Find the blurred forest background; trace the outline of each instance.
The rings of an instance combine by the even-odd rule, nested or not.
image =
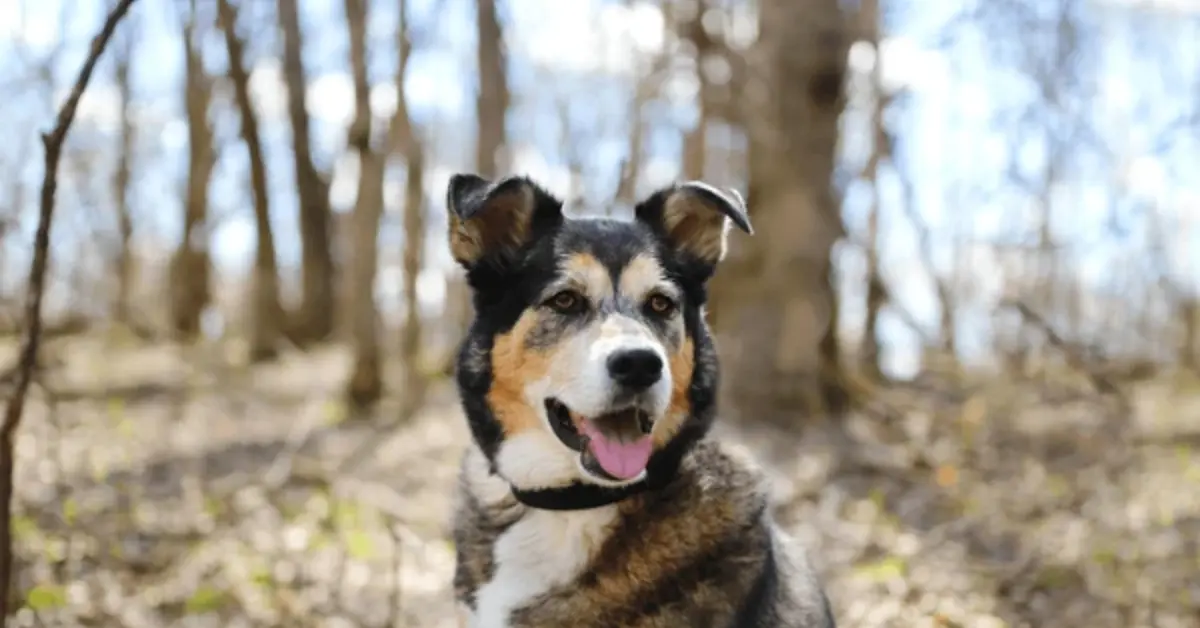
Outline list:
[[[451,172],[527,173],[569,200],[570,212],[629,215],[636,200],[676,178],[701,179],[745,192],[757,235],[737,235],[712,289],[710,315],[723,353],[727,410],[717,436],[749,451],[773,474],[780,518],[811,547],[843,626],[1025,626],[1200,627],[1200,18],[1196,0],[857,0],[139,0],[101,60],[62,154],[42,346],[16,448],[12,624],[30,626],[454,626],[446,520],[458,457],[467,439],[447,375],[471,306],[445,245],[444,189]],[[0,389],[8,399],[16,369],[42,169],[38,131],[49,130],[112,0],[0,2]]]

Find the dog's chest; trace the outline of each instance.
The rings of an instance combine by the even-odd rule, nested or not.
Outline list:
[[[479,589],[476,598],[476,609],[470,625],[474,628],[510,628],[509,620],[513,611],[534,602],[541,596],[555,588],[569,583],[582,573],[608,535],[616,515],[616,507],[609,506],[592,510],[573,512],[558,512],[531,510],[498,538],[493,548],[495,570],[491,579]]]

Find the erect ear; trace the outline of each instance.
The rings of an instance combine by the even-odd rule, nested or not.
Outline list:
[[[449,222],[449,244],[454,259],[468,269],[485,257],[513,252],[530,242],[539,230],[556,225],[562,221],[561,202],[526,177],[512,176],[493,182],[473,174],[456,174],[450,177],[447,194]]]
[[[734,225],[747,234],[753,233],[743,200],[735,190],[724,191],[701,182],[692,181],[676,184],[658,191],[635,207],[636,219],[646,224],[673,249],[708,265],[714,265],[724,257],[729,226]]]

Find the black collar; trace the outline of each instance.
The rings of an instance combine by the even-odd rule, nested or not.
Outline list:
[[[686,424],[671,442],[662,450],[652,456],[646,470],[646,477],[638,482],[619,487],[605,487],[577,482],[565,486],[539,489],[519,489],[510,485],[510,490],[517,501],[531,508],[553,511],[574,511],[592,509],[616,503],[635,495],[649,491],[663,489],[673,482],[678,475],[682,460],[687,451],[703,436],[706,430],[706,424],[701,422]],[[498,474],[493,462],[491,473]]]
[[[592,509],[616,503],[634,495],[647,491],[652,487],[648,478],[634,483],[619,487],[607,487],[577,482],[565,486],[531,490],[512,488],[512,494],[521,503],[531,508],[555,511],[572,511]]]

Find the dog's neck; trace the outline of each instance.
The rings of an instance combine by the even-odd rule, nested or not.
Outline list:
[[[517,501],[531,508],[555,511],[575,511],[592,509],[616,503],[637,494],[650,490],[653,486],[648,478],[631,484],[618,487],[607,487],[579,482],[560,487],[527,490],[513,487],[511,492]]]
[[[530,508],[552,511],[577,511],[593,509],[617,503],[639,494],[659,490],[671,484],[678,476],[683,459],[707,433],[712,416],[706,415],[702,418],[692,417],[666,447],[652,455],[643,480],[619,487],[608,487],[576,481],[562,486],[531,489],[520,488],[509,484],[509,490],[518,502]],[[489,474],[501,478],[493,459],[487,462]]]
[[[534,489],[522,489],[510,485],[510,490],[517,501],[530,508],[554,511],[577,511],[597,508],[616,503],[645,492],[658,490],[666,486],[676,479],[682,459],[698,436],[689,434],[686,441],[677,441],[653,456],[644,479],[627,485],[616,487],[608,487],[576,481],[565,486]]]

